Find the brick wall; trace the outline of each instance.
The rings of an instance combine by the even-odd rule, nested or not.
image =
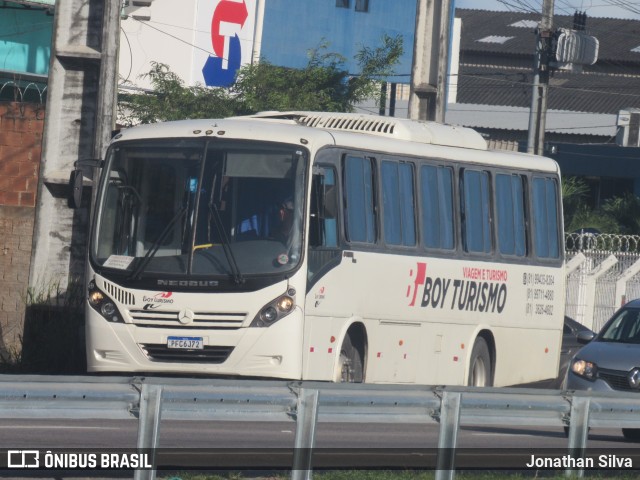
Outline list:
[[[44,109],[40,105],[12,103],[0,103],[0,205],[28,207],[35,207],[39,165],[41,156],[41,146],[44,121]]]
[[[36,196],[44,119],[44,109],[42,105],[7,102],[0,102],[0,354],[5,355],[10,352],[18,352],[24,327],[25,304],[31,256],[33,228],[35,215]]]

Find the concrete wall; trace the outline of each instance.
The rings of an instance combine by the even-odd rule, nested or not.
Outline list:
[[[9,351],[19,351],[24,326],[25,304],[29,276],[38,174],[44,118],[44,108],[39,105],[11,103],[0,103],[0,354],[6,356]]]

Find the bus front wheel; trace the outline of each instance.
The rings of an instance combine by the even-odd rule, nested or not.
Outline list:
[[[491,358],[488,346],[485,339],[481,337],[478,337],[475,342],[471,354],[468,381],[467,385],[472,386],[485,387],[492,386],[492,377]]]
[[[340,350],[337,369],[337,381],[344,383],[362,383],[364,370],[363,353],[355,346],[350,334],[347,334]]]

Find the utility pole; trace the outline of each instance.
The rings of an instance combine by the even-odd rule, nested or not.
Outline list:
[[[448,66],[452,8],[452,0],[417,0],[416,21],[409,101],[408,108],[410,118],[416,120],[430,120],[444,123],[446,103],[446,83]]]
[[[56,286],[64,292],[70,279],[77,280],[84,277],[86,247],[88,235],[90,194],[84,196],[86,201],[82,208],[71,210],[67,204],[67,183],[75,161],[90,158],[102,158],[111,137],[115,117],[114,100],[116,96],[117,64],[121,2],[114,0],[65,0],[56,3],[53,38],[38,193],[29,285],[36,290]]]
[[[554,0],[544,0],[542,8],[542,18],[537,30],[536,41],[536,50],[534,58],[534,70],[531,107],[530,111],[527,152],[539,155],[543,154],[546,122],[547,103],[549,79],[549,59],[552,35],[554,7]]]

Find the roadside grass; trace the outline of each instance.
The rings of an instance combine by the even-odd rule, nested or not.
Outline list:
[[[19,344],[0,350],[0,373],[49,374],[77,374],[86,372],[84,337],[84,313],[82,307],[84,296],[83,282],[72,278],[64,288],[57,280],[44,281],[36,287],[28,289],[23,300],[25,305],[25,316],[23,333],[19,336]]]
[[[346,470],[344,471],[318,471],[313,474],[314,480],[435,480],[435,471],[365,470]],[[547,480],[566,480],[580,477],[574,476],[568,476],[563,472],[532,470],[524,473],[517,473],[496,471],[484,472],[460,472],[455,474],[455,480],[523,480],[539,478]],[[289,480],[290,476],[289,472],[278,472],[273,474],[229,472],[216,474],[194,473],[183,473],[166,476],[158,476],[162,480]],[[630,472],[618,472],[586,471],[583,478],[598,480],[636,480],[639,474]]]

